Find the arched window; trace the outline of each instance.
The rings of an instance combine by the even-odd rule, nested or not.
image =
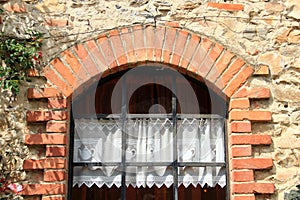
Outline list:
[[[225,131],[224,122],[226,111],[226,101],[210,89],[202,82],[181,74],[167,66],[141,66],[115,75],[102,80],[76,97],[72,105],[72,115],[73,119],[70,149],[70,196],[72,200],[109,199],[200,199],[221,200],[226,199],[226,164]]]

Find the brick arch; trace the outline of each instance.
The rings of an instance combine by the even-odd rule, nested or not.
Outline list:
[[[84,85],[88,82],[95,80],[142,63],[151,62],[167,64],[179,71],[205,81],[208,86],[223,92],[227,97],[231,97],[253,72],[252,67],[248,65],[239,57],[235,55],[219,44],[205,37],[201,37],[188,31],[183,29],[164,26],[152,27],[154,26],[138,26],[126,27],[112,30],[102,34],[96,38],[84,42],[76,45],[66,50],[54,59],[50,63],[44,70],[46,79],[58,88],[65,97],[69,97],[73,91]]]
[[[55,199],[60,200],[65,200],[67,192],[67,180],[66,176],[67,168],[67,153],[68,145],[67,138],[70,109],[66,99],[71,99],[73,92],[82,89],[102,77],[145,63],[159,63],[168,65],[179,71],[205,82],[207,86],[219,91],[229,98],[228,140],[229,154],[230,199],[237,200],[254,200],[256,194],[274,194],[274,184],[270,182],[262,182],[254,175],[257,170],[272,169],[273,163],[272,158],[265,158],[252,152],[252,148],[258,145],[268,145],[272,144],[271,136],[253,132],[252,127],[253,122],[265,123],[271,120],[271,112],[254,106],[250,106],[250,100],[268,99],[270,95],[269,89],[262,87],[251,87],[245,83],[253,73],[253,68],[246,63],[243,59],[232,53],[220,44],[209,39],[177,27],[161,26],[143,26],[138,25],[128,27],[118,28],[104,33],[94,38],[78,44],[64,51],[54,58],[44,69],[44,75],[48,81],[47,88],[28,88],[28,99],[33,101],[48,99],[48,105],[46,109],[29,110],[26,115],[27,125],[40,123],[44,132],[30,133],[25,134],[25,145],[44,147],[45,156],[25,160],[22,167],[26,170],[30,170],[38,176],[40,181],[34,180],[24,184],[23,195],[42,195],[43,200]]]

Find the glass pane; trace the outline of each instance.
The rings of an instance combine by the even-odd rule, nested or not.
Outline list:
[[[162,166],[152,166],[142,167],[132,166],[128,166],[126,169],[126,185],[140,188],[141,187],[145,188],[146,187],[150,187],[157,186],[158,188],[163,186],[170,187],[173,183],[173,172],[172,167]]]
[[[111,120],[84,119],[76,119],[75,122],[74,148],[74,162],[121,162],[121,138],[122,134],[121,129],[121,125],[119,121]]]
[[[133,119],[128,121],[127,126],[126,160],[128,162],[172,162],[173,158],[172,154],[173,144],[173,130],[172,121],[168,119],[157,119],[154,118],[150,119]]]
[[[78,185],[79,187],[83,185],[86,185],[87,187],[91,187],[96,184],[99,188],[106,184],[109,187],[115,185],[118,187],[122,186],[121,185],[121,167],[119,166],[85,166],[83,167],[74,167],[73,170],[73,186],[74,186]]]
[[[181,167],[179,168],[179,172],[178,181],[179,185],[183,185],[185,187],[201,185],[202,188],[206,185],[210,187],[214,187],[217,185],[222,186],[220,187],[225,187],[226,183],[226,168],[221,166],[216,166],[196,167],[191,167],[187,166],[185,167]]]
[[[180,162],[225,162],[224,134],[224,127],[223,119],[212,119],[204,118],[200,119],[196,118],[186,118],[178,120],[177,124],[178,142],[177,140],[178,160]]]

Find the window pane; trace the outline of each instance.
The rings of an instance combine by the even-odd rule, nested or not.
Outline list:
[[[120,121],[112,120],[82,119],[76,119],[75,122],[74,148],[74,162],[121,162],[121,138],[122,134]]]
[[[187,118],[178,120],[177,125],[178,141],[177,139],[178,149],[178,161],[181,162],[225,162],[224,134],[224,130],[223,126],[224,124],[223,119],[214,119],[204,118],[200,119],[196,118]]]
[[[133,119],[128,121],[127,126],[127,132],[126,155],[126,161],[129,162],[172,162],[173,158],[172,154],[173,144],[173,130],[172,121],[168,119],[163,119],[154,118],[150,119]]]
[[[206,184],[210,187],[214,187],[217,185],[224,187],[226,184],[226,168],[221,166],[216,166],[196,167],[191,167],[185,166],[187,167],[179,167],[179,172],[178,181],[179,185],[183,185],[184,187],[188,187],[192,185],[196,186],[196,185],[200,184],[203,188]]]
[[[160,187],[164,186],[169,187],[173,184],[173,172],[172,167],[162,166],[148,166],[142,167],[132,166],[128,166],[126,169],[126,184],[127,186],[131,185],[134,187],[143,188],[147,187],[151,187],[155,186]]]

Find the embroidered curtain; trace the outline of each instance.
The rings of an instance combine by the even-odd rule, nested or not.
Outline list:
[[[130,185],[140,187],[151,187],[155,185],[160,188],[163,185],[170,187],[173,182],[173,176],[172,165],[158,166],[150,163],[173,163],[173,148],[176,147],[177,151],[177,158],[178,162],[205,163],[225,163],[224,134],[224,124],[223,119],[204,119],[192,118],[178,119],[177,124],[177,145],[174,145],[173,123],[170,119],[154,118],[140,119],[128,119],[126,126],[126,130],[123,134],[126,134],[126,162],[131,164],[126,169],[126,186]],[[113,184],[120,188],[122,172],[121,168],[122,144],[122,122],[111,119],[75,119],[75,125],[74,148],[74,163],[79,162],[84,162],[87,166],[78,166],[74,167],[73,176],[73,186],[78,185],[79,187],[83,184],[90,188],[94,183],[99,187],[106,185],[110,188]],[[199,183],[202,187],[206,184],[212,188],[217,184],[223,187],[226,185],[225,166],[221,165],[214,166],[208,165],[199,167],[185,166],[178,168],[178,184],[187,187],[191,184],[195,186]],[[134,166],[134,163],[142,163],[146,162],[150,164],[146,166]],[[104,166],[96,166],[91,163],[102,163]]]

